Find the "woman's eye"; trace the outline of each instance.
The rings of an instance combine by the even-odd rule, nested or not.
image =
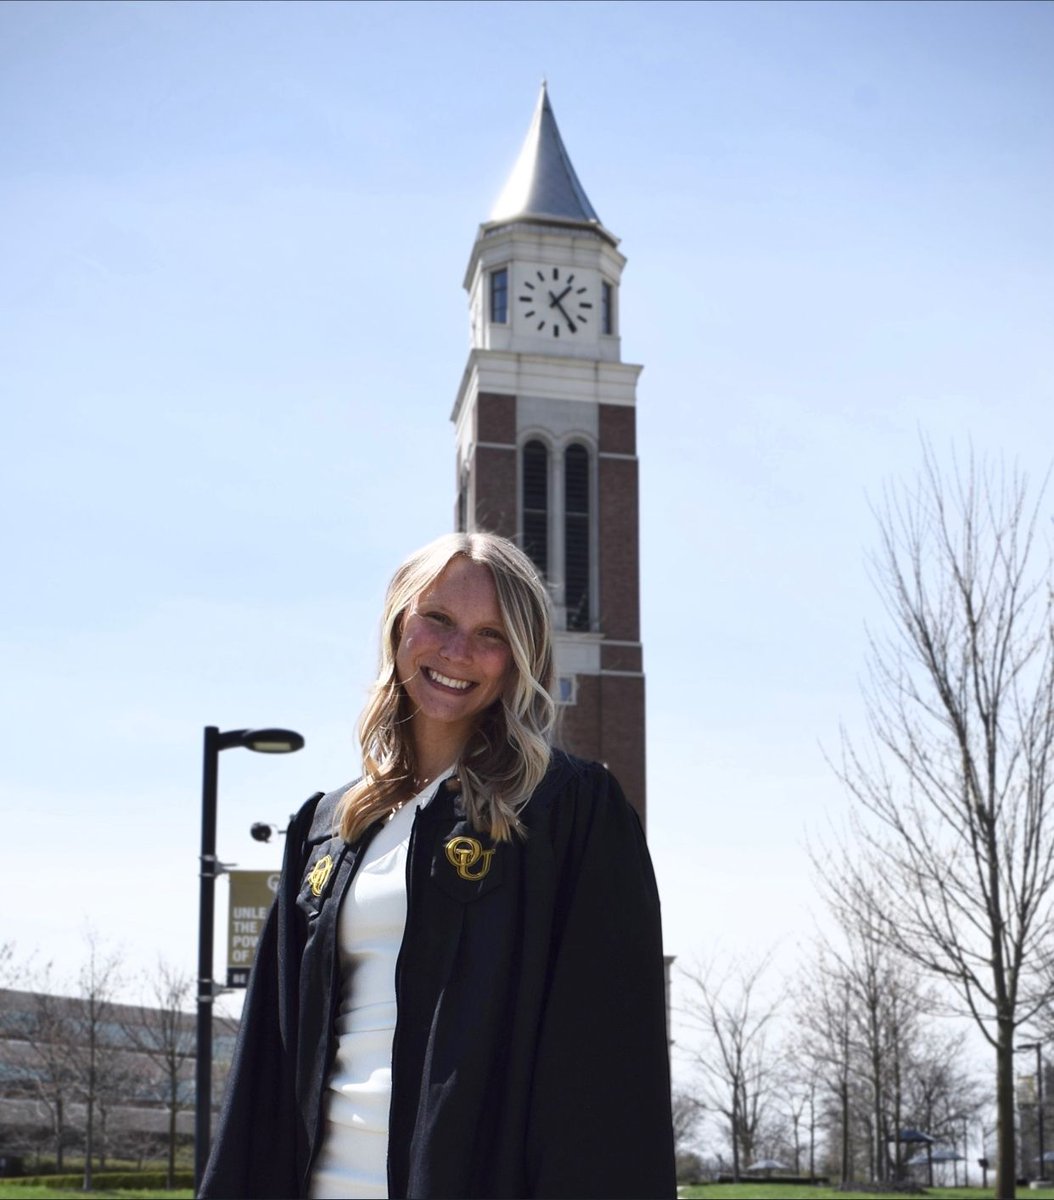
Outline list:
[[[449,624],[449,618],[441,612],[432,611],[425,614],[429,619],[441,624]]]
[[[481,630],[481,635],[486,638],[504,641],[504,634],[499,629],[493,629],[488,628]]]

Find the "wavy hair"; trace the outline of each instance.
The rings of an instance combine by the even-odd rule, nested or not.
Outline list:
[[[344,793],[336,814],[340,833],[347,841],[357,840],[367,828],[411,795],[416,769],[408,698],[397,676],[396,659],[403,618],[414,600],[435,581],[452,559],[460,555],[488,567],[493,577],[513,667],[501,697],[481,715],[455,766],[465,811],[474,828],[500,841],[523,834],[519,813],[548,769],[556,708],[552,693],[554,675],[550,607],[546,588],[529,557],[510,540],[490,533],[446,534],[408,557],[396,571],[388,588],[382,619],[379,673],[359,723],[364,775]]]

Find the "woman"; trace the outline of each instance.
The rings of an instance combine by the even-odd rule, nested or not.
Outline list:
[[[354,785],[311,798],[290,824],[280,890],[259,947],[223,1109],[201,1196],[644,1197],[675,1195],[659,903],[639,821],[606,770],[551,749],[553,661],[547,594],[529,559],[513,543],[492,534],[443,536],[408,559],[391,580],[383,618],[380,674],[360,724],[364,770]]]

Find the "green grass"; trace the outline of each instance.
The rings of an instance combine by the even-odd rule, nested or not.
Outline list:
[[[60,1190],[43,1186],[20,1186],[0,1181],[0,1200],[68,1200],[72,1197],[86,1194],[79,1190]],[[87,1194],[93,1197],[108,1198],[112,1200],[148,1200],[148,1198],[168,1198],[168,1200],[193,1200],[193,1189],[176,1189],[171,1191],[157,1190],[94,1190]]]
[[[910,1194],[885,1192],[841,1192],[831,1187],[813,1187],[801,1185],[781,1185],[777,1182],[751,1182],[736,1184],[709,1184],[700,1186],[678,1188],[679,1197],[712,1200],[794,1200],[799,1197],[804,1200],[910,1200]],[[994,1194],[994,1184],[987,1189],[971,1187],[925,1189],[925,1196],[932,1197],[957,1198],[957,1200],[991,1200]],[[1033,1197],[1037,1200],[1054,1200],[1054,1187],[1032,1191],[1026,1186],[1017,1188],[1019,1198]]]
[[[843,1193],[832,1187],[782,1186],[777,1182],[751,1182],[738,1184],[711,1184],[679,1189],[679,1196],[688,1200],[692,1198],[707,1200],[806,1200],[911,1200],[903,1193],[869,1192]],[[22,1187],[0,1181],[0,1200],[66,1200],[85,1193],[78,1190],[61,1190],[40,1186]],[[89,1195],[110,1200],[193,1200],[192,1189],[177,1189],[169,1192],[162,1190],[92,1191]],[[960,1200],[991,1200],[993,1189],[967,1188],[935,1188],[926,1190],[926,1196]],[[1054,1187],[1033,1191],[1023,1186],[1017,1190],[1019,1197],[1033,1197],[1037,1200],[1054,1200]]]

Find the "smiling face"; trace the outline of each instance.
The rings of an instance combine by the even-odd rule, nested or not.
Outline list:
[[[480,715],[500,698],[512,671],[512,654],[506,638],[492,573],[486,566],[459,555],[451,559],[433,583],[415,598],[403,617],[396,658],[396,673],[411,703],[413,734],[420,766],[427,771],[436,765],[428,762],[437,755],[448,763],[454,759],[471,733]]]

